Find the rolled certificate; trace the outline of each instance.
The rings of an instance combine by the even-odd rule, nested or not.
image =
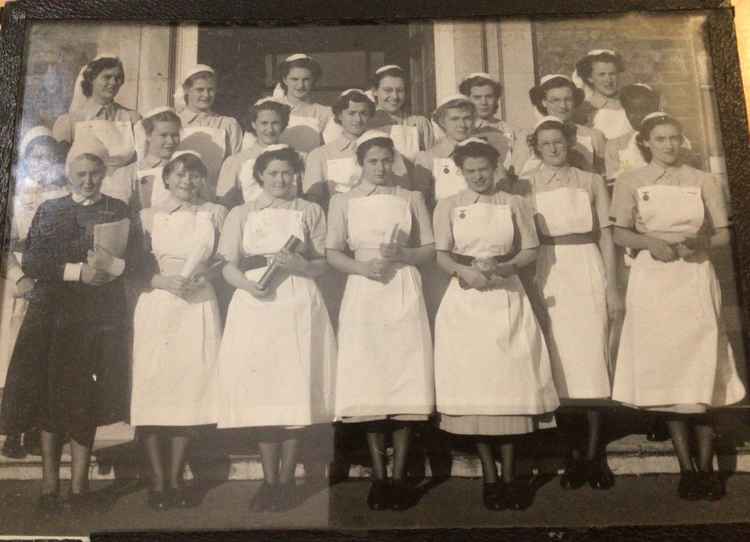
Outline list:
[[[257,282],[258,288],[263,289],[267,287],[278,272],[279,267],[274,260]],[[281,251],[294,252],[301,245],[302,241],[294,235],[291,235],[282,248]]]

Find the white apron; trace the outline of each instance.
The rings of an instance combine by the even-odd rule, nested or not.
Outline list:
[[[359,416],[380,416],[400,414],[428,415],[433,411],[434,391],[432,345],[419,272],[414,266],[398,265],[386,284],[358,275],[348,275],[339,318],[339,354],[337,378],[336,418]],[[373,195],[349,200],[347,213],[349,244],[358,260],[368,260],[379,256],[379,246],[389,240],[396,226],[398,242],[405,245],[412,227],[411,212],[407,201],[395,195]]]
[[[209,201],[215,201],[217,180],[222,165],[227,153],[227,133],[224,129],[205,126],[190,126],[182,128],[180,143],[177,150],[191,150],[199,153],[208,173],[206,181],[207,186],[202,193],[203,198]]]
[[[275,294],[269,299],[257,299],[242,289],[236,289],[229,307],[220,356],[220,390],[219,427],[290,426],[332,422],[333,398],[333,380],[335,373],[336,343],[326,308],[314,280],[303,277],[285,275],[275,282]],[[242,252],[246,254],[271,255],[279,251],[291,234],[306,240],[300,210],[267,208],[249,215],[243,231]],[[249,280],[258,281],[265,271],[265,267],[245,272]]]
[[[690,261],[681,259],[670,262],[661,262],[654,259],[646,249],[639,252],[631,266],[626,302],[626,312],[618,355],[612,399],[640,407],[678,405],[724,406],[738,402],[745,396],[745,389],[738,375],[733,353],[721,319],[721,291],[713,266],[704,253]],[[696,234],[703,225],[705,214],[700,187],[656,185],[638,188],[637,207],[646,230],[664,239]]]
[[[433,158],[433,168],[432,172],[435,180],[435,201],[440,200],[454,195],[467,188],[466,180],[452,158]]]
[[[238,176],[243,197],[244,202],[246,203],[254,201],[262,194],[263,190],[255,178],[253,171],[256,159],[247,159],[242,165]]]
[[[163,166],[143,170],[138,170],[136,174],[137,182],[141,183],[143,179],[149,177],[153,178],[150,202],[150,207],[158,206],[165,202],[171,194],[168,188],[167,188],[163,179]]]
[[[322,138],[321,129],[318,119],[314,117],[300,116],[292,113],[289,118],[289,123],[285,131],[281,134],[280,143],[287,144],[299,152],[308,153],[322,144]]]
[[[103,146],[107,152],[105,163],[108,169],[108,173],[133,161],[135,157],[135,141],[132,122],[127,121],[89,120],[74,123],[74,146],[84,152],[88,149],[97,149]]]
[[[221,333],[219,310],[213,287],[208,283],[189,298],[183,299],[164,290],[154,289],[141,293],[136,306],[134,320],[133,379],[131,406],[131,425],[145,425],[186,426],[216,423],[217,381],[217,357]],[[213,252],[215,232],[210,213],[178,211],[174,213],[155,213],[151,237],[152,249],[159,262],[160,273],[170,275],[190,275],[186,268],[192,259],[207,260]]]
[[[533,415],[553,411],[559,404],[551,374],[549,359],[542,334],[522,285],[516,274],[504,280],[503,287],[485,291],[461,288],[458,279],[453,278],[438,310],[435,327],[435,367],[437,412],[452,415]],[[488,257],[512,253],[516,233],[511,210],[507,205],[476,203],[465,207],[458,207],[453,210],[454,251],[465,256]]]
[[[614,139],[630,132],[632,128],[626,114],[624,109],[619,109],[601,108],[596,111],[593,120],[593,128],[600,130],[605,136],[607,140]]]
[[[535,282],[540,291],[546,318],[541,317],[551,361],[554,380],[559,396],[566,399],[610,398],[608,319],[606,300],[606,275],[601,253],[595,243],[577,245],[558,245],[542,244],[536,262]],[[570,234],[592,232],[593,218],[589,193],[582,188],[562,187],[553,190],[534,193],[535,206],[542,223],[539,234],[551,237]]]

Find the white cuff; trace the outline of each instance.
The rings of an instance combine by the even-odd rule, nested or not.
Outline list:
[[[20,266],[14,265],[7,270],[6,277],[8,280],[14,284],[18,283],[24,276],[24,274]]]
[[[113,256],[110,263],[105,270],[109,274],[113,276],[118,277],[124,272],[125,266],[125,260]]]
[[[66,263],[64,269],[63,280],[67,282],[76,282],[80,281],[81,274],[82,268],[83,263]]]

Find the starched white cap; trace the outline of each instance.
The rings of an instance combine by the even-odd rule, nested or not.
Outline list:
[[[549,74],[544,76],[540,79],[540,80],[539,84],[542,85],[551,80],[556,78],[560,78],[570,82],[573,83],[572,79],[569,77],[563,74]]]
[[[476,77],[480,77],[491,81],[499,84],[499,81],[488,73],[486,72],[473,72],[463,77],[461,81],[464,82],[468,80]]]
[[[285,62],[292,62],[298,60],[313,60],[311,57],[305,54],[301,53],[296,53],[298,54],[293,54],[287,57],[284,61]]]
[[[404,70],[401,66],[393,64],[389,64],[391,65],[385,65],[379,68],[375,71],[375,74],[378,75],[386,71],[391,70],[398,70],[403,72]]]
[[[450,95],[442,99],[437,105],[436,109],[439,109],[443,107],[447,104],[454,101],[458,101],[468,103],[473,105],[473,102],[466,96],[462,94],[453,94],[455,95]]]
[[[664,112],[658,111],[654,112],[647,115],[643,118],[642,123],[650,119],[657,118],[672,118],[672,116]]]
[[[368,130],[359,137],[356,141],[356,146],[357,148],[366,142],[371,140],[378,139],[387,139],[392,141],[392,137],[388,134],[380,130]]]
[[[487,140],[477,137],[470,137],[460,142],[456,143],[456,147],[462,147],[472,143],[484,145],[488,146],[492,146]]]
[[[202,158],[201,154],[195,151],[191,150],[181,150],[181,151],[174,152],[169,161],[173,161],[177,158],[181,156],[187,155],[191,155],[196,157],[201,160],[202,160]]]
[[[23,156],[29,144],[35,139],[41,137],[53,137],[52,132],[47,128],[43,126],[36,126],[27,131],[23,137],[20,143],[19,148],[19,155]]]
[[[638,86],[643,87],[653,92],[653,88],[649,85],[644,83],[634,83],[633,86]]]
[[[280,99],[274,96],[268,96],[266,97],[261,98],[254,103],[254,106],[259,106],[265,103],[269,102],[273,102],[282,105],[288,105],[285,103]]]
[[[185,73],[182,80],[183,84],[191,77],[199,73],[203,73],[205,72],[210,73],[215,75],[215,70],[210,66],[203,64],[197,64]]]
[[[543,117],[535,124],[534,131],[536,131],[543,123],[548,122],[554,122],[560,124],[560,126],[564,126],[564,122],[558,118],[553,116],[548,115]]]
[[[170,107],[166,106],[161,106],[154,108],[147,112],[143,117],[143,119],[147,119],[157,115],[161,113],[167,112],[171,112],[176,113],[174,109]]]
[[[603,54],[608,54],[613,56],[617,56],[617,54],[614,50],[608,49],[594,49],[587,52],[586,56],[595,56]]]
[[[91,62],[107,58],[108,59],[120,60],[119,56],[109,52],[102,52],[97,55]]]

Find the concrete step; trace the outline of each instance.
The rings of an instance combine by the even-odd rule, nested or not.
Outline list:
[[[186,475],[187,479],[210,480],[262,480],[262,467],[250,430],[205,434],[197,439],[192,449]],[[355,435],[344,443],[343,449],[330,427],[324,427],[304,439],[297,472],[298,477],[366,478],[371,474],[366,451]],[[413,476],[481,477],[481,466],[470,439],[448,437],[431,429],[415,443],[413,457],[409,470]],[[93,480],[138,479],[143,469],[143,453],[134,441],[132,429],[123,423],[100,429],[96,440],[90,475]],[[680,472],[670,441],[650,442],[641,434],[627,434],[610,442],[607,447],[608,464],[616,475],[638,475]],[[520,441],[517,452],[519,472],[535,471],[552,474],[560,472],[564,465],[564,447],[555,432],[548,431]],[[723,471],[750,472],[750,427],[740,423],[719,437],[715,467]],[[41,457],[29,456],[23,459],[11,459],[0,456],[0,480],[33,480],[41,478]],[[61,465],[61,478],[70,479],[70,451],[65,445]],[[389,449],[389,470],[393,451]],[[0,446],[5,438],[0,435]]]

